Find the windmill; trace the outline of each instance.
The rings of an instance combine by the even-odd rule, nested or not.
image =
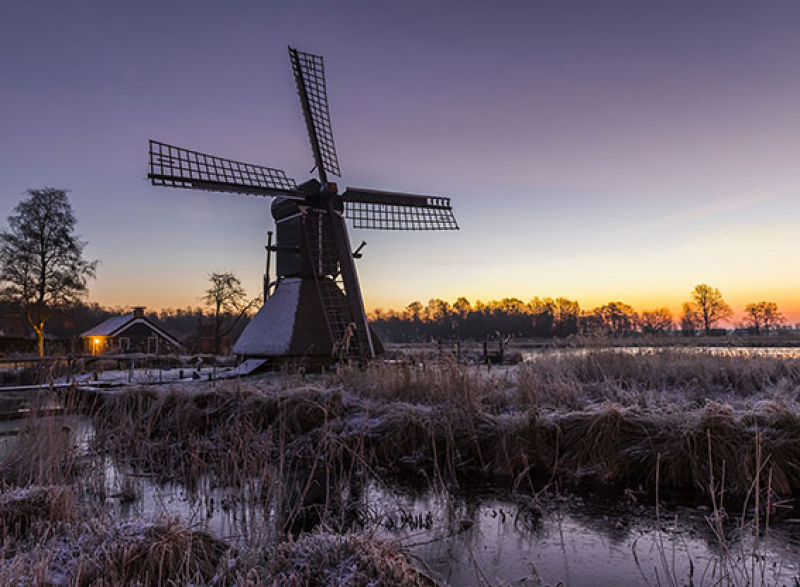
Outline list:
[[[273,197],[271,211],[276,224],[276,243],[267,250],[275,252],[277,277],[274,291],[248,325],[233,348],[236,355],[261,361],[303,359],[324,362],[344,358],[361,361],[372,358],[382,351],[382,345],[368,324],[357,274],[352,250],[344,217],[350,218],[355,228],[385,230],[458,230],[449,198],[348,187],[341,194],[329,175],[341,176],[332,133],[322,57],[289,48],[289,55],[318,177],[298,185],[281,170],[221,158],[151,140],[149,146],[149,178],[152,185]]]

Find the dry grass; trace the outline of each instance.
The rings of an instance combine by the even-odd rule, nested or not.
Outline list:
[[[162,585],[221,585],[276,586],[289,585],[301,587],[337,585],[357,587],[375,585],[400,586],[437,585],[434,581],[413,566],[395,543],[370,539],[366,536],[320,532],[304,535],[298,539],[270,545],[254,545],[234,551],[228,543],[203,531],[191,530],[174,520],[155,522],[135,520],[113,525],[95,520],[80,525],[73,520],[60,528],[58,533],[30,538],[26,546],[18,547],[14,552],[4,551],[5,559],[0,567],[0,582],[4,585],[72,585],[78,587],[104,587]]]
[[[230,546],[205,531],[193,531],[185,528],[175,521],[167,521],[159,523],[143,523],[135,521],[112,527],[97,548],[96,554],[83,564],[83,577],[79,584],[98,586],[188,584],[208,584],[216,574],[223,559]]]
[[[81,461],[76,453],[74,445],[74,431],[64,420],[57,418],[37,419],[32,417],[19,432],[5,455],[0,462],[0,485],[26,487],[32,485],[47,485],[64,483],[74,479],[81,469]]]
[[[17,532],[12,548],[6,543],[3,550],[4,559],[0,571],[0,585],[47,585],[60,584],[77,586],[164,585],[209,584],[219,571],[231,546],[206,532],[190,530],[171,520],[156,522],[134,520],[117,524],[95,518],[82,521],[75,516],[68,490],[61,488],[31,488],[21,497],[20,490],[0,496],[4,514],[12,514],[16,518],[3,523]],[[47,524],[48,531],[31,531],[36,523]],[[52,524],[57,521],[61,524],[57,527]]]
[[[477,478],[530,491],[546,482],[599,482],[644,489],[669,488],[754,499],[751,494],[766,491],[774,498],[794,495],[800,488],[800,361],[782,359],[721,357],[668,351],[639,355],[599,351],[544,359],[509,370],[487,370],[448,362],[437,365],[373,365],[365,370],[343,369],[339,376],[316,379],[287,378],[275,384],[230,382],[185,387],[135,388],[108,396],[93,411],[93,454],[80,455],[73,431],[59,418],[34,420],[25,425],[0,464],[0,483],[6,487],[32,487],[0,494],[0,527],[8,539],[0,583],[44,584],[57,582],[59,572],[75,585],[215,584],[224,585],[418,584],[426,579],[395,546],[348,534],[297,533],[319,527],[342,531],[352,526],[365,480],[372,478],[413,478],[440,488]],[[232,487],[261,505],[260,526],[234,552],[228,543],[171,521],[116,524],[95,511],[86,523],[85,493],[105,481],[85,481],[103,469],[90,464],[110,455],[123,475],[147,473],[185,483]]]
[[[359,396],[392,402],[400,401],[430,405],[445,404],[454,404],[466,407],[477,407],[481,402],[502,396],[508,382],[503,377],[489,377],[478,369],[464,367],[448,357],[440,363],[413,365],[407,363],[395,364],[372,363],[364,369],[346,366],[340,370],[340,382],[345,389]]]
[[[708,398],[739,402],[749,397],[791,394],[796,397],[800,386],[800,359],[789,359],[758,356],[713,355],[701,352],[665,350],[637,353],[606,350],[547,356],[523,366],[516,371],[516,383],[521,399],[535,405],[579,407],[581,403],[607,400],[635,404],[658,395],[661,402],[670,402],[681,405],[700,404]]]
[[[535,476],[573,481],[589,480],[652,487],[658,460],[664,487],[707,491],[709,475],[714,473],[731,493],[745,494],[755,478],[755,443],[761,442],[776,493],[789,496],[800,488],[800,408],[800,364],[797,360],[729,357],[669,352],[633,355],[603,351],[537,361],[506,373],[491,373],[449,362],[437,366],[375,365],[364,371],[345,369],[340,380],[290,389],[232,383],[201,391],[133,389],[111,397],[95,418],[98,446],[139,465],[184,480],[211,471],[224,482],[242,483],[251,476],[280,468],[279,477],[310,470],[318,460],[325,461],[326,492],[354,470],[402,474],[410,470],[451,483],[476,474],[502,481],[526,478],[532,484]]]
[[[65,522],[74,520],[76,516],[71,488],[62,486],[31,486],[24,489],[16,489],[0,494],[0,535],[18,538],[31,534],[34,526],[56,522]]]
[[[263,559],[262,566],[253,569],[248,573],[249,585],[290,585],[294,587],[314,587],[337,586],[357,587],[380,586],[413,587],[437,584],[432,579],[410,564],[405,554],[393,543],[352,534],[341,535],[323,532],[305,535],[298,540],[284,542],[268,550]]]
[[[336,391],[312,388],[286,390],[229,384],[221,385],[198,392],[180,388],[159,391],[152,388],[141,388],[124,391],[108,398],[95,414],[95,444],[100,450],[109,451],[140,470],[157,473],[163,478],[192,479],[211,471],[218,476],[220,482],[233,484],[245,482],[248,477],[263,475],[270,456],[283,447],[281,440],[315,433],[331,418],[339,418],[343,415],[342,396]]]

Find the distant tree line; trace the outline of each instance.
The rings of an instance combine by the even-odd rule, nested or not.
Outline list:
[[[65,339],[75,337],[111,316],[129,313],[126,308],[104,308],[94,303],[87,303],[88,281],[96,276],[97,261],[84,259],[85,243],[76,232],[77,222],[65,190],[44,188],[28,191],[8,219],[8,228],[0,231],[0,315],[5,323],[0,323],[0,338],[12,331],[9,316],[24,316],[27,326],[36,336],[38,354],[44,354],[46,337]],[[436,338],[482,339],[493,336],[508,336],[548,338],[595,334],[625,336],[633,333],[662,334],[678,329],[688,335],[714,333],[720,323],[730,318],[734,313],[717,288],[702,283],[695,287],[677,319],[664,307],[638,313],[628,304],[616,300],[590,310],[582,310],[577,301],[564,298],[534,298],[527,302],[514,298],[472,304],[462,296],[452,304],[437,298],[424,305],[416,300],[400,312],[375,310],[371,317],[375,328],[386,340],[407,341]],[[209,287],[202,298],[208,313],[201,308],[171,309],[147,313],[148,318],[158,321],[191,349],[194,343],[211,332],[215,352],[219,354],[223,339],[235,340],[247,324],[260,298],[249,299],[236,276],[229,272],[209,274]],[[749,303],[744,310],[745,328],[755,334],[769,334],[787,321],[773,301]]]
[[[527,302],[514,298],[504,298],[498,301],[472,303],[464,297],[460,297],[452,304],[439,298],[432,299],[425,305],[418,301],[412,302],[402,311],[376,309],[371,316],[373,326],[384,339],[400,342],[436,339],[483,339],[498,336],[510,336],[530,338],[559,338],[578,334],[587,335],[626,336],[638,333],[656,335],[677,332],[688,335],[716,333],[720,322],[728,319],[734,314],[717,289],[703,283],[695,287],[677,320],[668,308],[662,307],[637,313],[631,305],[616,300],[590,310],[582,310],[577,301],[564,298],[534,298]],[[755,334],[767,333],[787,322],[774,302],[764,301],[746,305],[744,328]]]

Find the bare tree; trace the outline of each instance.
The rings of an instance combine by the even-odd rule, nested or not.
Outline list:
[[[556,334],[563,336],[577,332],[577,324],[580,313],[579,302],[562,297],[555,298],[556,312]]]
[[[246,293],[239,279],[231,272],[211,273],[208,278],[211,285],[206,291],[203,299],[206,305],[214,310],[214,343],[215,355],[219,355],[221,347],[222,338],[230,333],[242,317],[255,305],[261,300],[260,296],[248,301]],[[227,316],[235,314],[234,320],[227,320]]]
[[[428,321],[446,321],[451,313],[451,308],[448,302],[438,298],[430,299],[425,310],[426,317]]]
[[[671,313],[668,308],[658,308],[654,310],[642,312],[639,323],[642,332],[650,334],[659,334],[671,330],[673,326],[673,318]]]
[[[746,305],[744,312],[745,314],[745,318],[749,326],[756,334],[760,334],[763,323],[761,307],[759,303],[751,303]]]
[[[86,243],[75,234],[76,220],[65,190],[50,188],[26,191],[27,197],[16,206],[12,215],[8,217],[9,229],[0,233],[0,294],[3,298],[19,304],[24,308],[27,319],[37,336],[39,356],[44,356],[45,324],[54,309],[74,305],[86,295],[88,279],[95,277],[97,261],[87,261],[82,257]]]
[[[692,293],[692,298],[689,303],[691,308],[699,319],[700,323],[703,327],[706,334],[709,334],[713,326],[719,322],[731,316],[733,312],[730,307],[724,300],[719,290],[706,284],[699,284],[694,289]]]
[[[409,303],[405,311],[405,316],[410,320],[414,322],[419,322],[423,309],[421,302],[417,301]]]
[[[622,302],[615,301],[598,308],[593,311],[606,331],[613,334],[622,334],[633,330],[638,319],[637,314],[631,306]]]
[[[761,302],[764,325],[766,333],[769,333],[770,328],[786,322],[786,319],[779,310],[777,304],[773,302]]]
[[[769,333],[769,329],[785,322],[785,318],[779,310],[777,304],[773,302],[761,301],[762,302],[748,304],[745,308],[745,315],[756,334],[760,333],[763,326],[765,333]]]
[[[543,336],[550,336],[555,332],[557,317],[557,306],[555,300],[549,297],[543,299],[536,296],[527,305],[528,309],[532,315],[531,319],[534,329]]]
[[[680,327],[685,335],[694,334],[701,324],[701,321],[694,306],[690,302],[685,302],[682,307],[682,313],[680,319]]]
[[[461,318],[465,318],[472,309],[471,305],[468,299],[464,296],[457,298],[453,305],[454,312],[458,314]]]

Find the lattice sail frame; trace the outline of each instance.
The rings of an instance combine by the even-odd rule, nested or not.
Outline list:
[[[290,196],[297,189],[296,182],[280,170],[213,156],[151,140],[149,144],[149,177],[153,185],[252,194]]]
[[[339,164],[334,141],[328,103],[323,57],[299,51],[290,47],[289,53],[298,93],[303,101],[307,103],[311,121],[307,121],[308,131],[313,150],[315,142],[319,148],[322,166],[328,172],[341,177]]]
[[[345,215],[353,224],[354,228],[361,229],[414,231],[419,230],[459,230],[458,225],[453,214],[449,198],[437,196],[428,196],[390,192],[357,188],[349,188],[341,195],[345,205]]]
[[[453,215],[452,210],[435,208],[422,208],[414,206],[399,206],[384,204],[353,202],[346,202],[346,216],[353,224],[353,228],[362,229],[409,231],[436,230],[459,230],[458,226]]]

